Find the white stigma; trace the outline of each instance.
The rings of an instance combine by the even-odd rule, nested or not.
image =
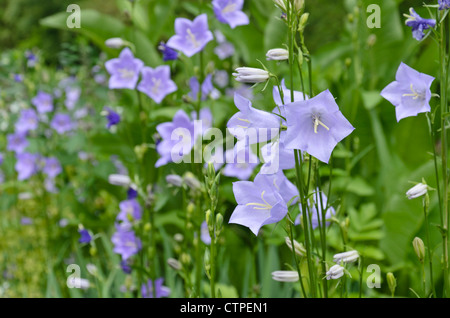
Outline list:
[[[261,194],[261,198],[264,203],[247,203],[246,206],[254,206],[253,209],[262,210],[268,210],[272,209],[273,206],[268,203],[264,198],[265,189]]]
[[[318,126],[320,125],[325,128],[325,129],[329,131],[329,127],[327,127],[324,123],[320,121],[320,116],[317,115],[313,115],[312,118],[313,118],[314,128],[314,133],[318,134]]]

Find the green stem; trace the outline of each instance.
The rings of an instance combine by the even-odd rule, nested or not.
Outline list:
[[[433,257],[432,252],[431,243],[429,231],[428,210],[428,203],[425,201],[429,199],[427,193],[423,200],[424,216],[425,226],[427,245],[429,262],[430,278],[431,289],[433,294],[433,297],[436,297],[436,293],[434,285],[433,271],[432,260]]]

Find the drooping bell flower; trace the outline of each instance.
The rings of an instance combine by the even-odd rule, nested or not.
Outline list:
[[[133,89],[135,88],[139,78],[140,71],[144,64],[139,58],[135,58],[131,50],[126,46],[121,52],[118,58],[111,59],[105,62],[105,67],[110,75],[109,84],[109,89]]]
[[[177,85],[171,80],[170,75],[170,67],[167,65],[163,65],[155,68],[147,67],[143,67],[141,71],[142,73],[142,79],[138,85],[137,89],[145,94],[155,101],[159,105],[165,97],[169,94],[175,92],[177,89]]]
[[[136,199],[128,199],[123,201],[119,203],[120,212],[117,216],[117,220],[124,222],[130,222],[132,219],[133,221],[140,220],[142,217],[142,209],[139,203]]]
[[[106,126],[108,129],[117,124],[120,123],[121,118],[120,115],[109,107],[104,107],[104,111],[106,114],[106,118],[108,121],[107,125]]]
[[[405,14],[403,15],[408,18],[405,22],[406,25],[412,28],[412,34],[415,39],[419,41],[422,40],[425,35],[424,30],[431,28],[429,27],[434,28],[436,24],[436,20],[434,19],[425,19],[418,15],[413,8],[410,8],[410,13],[409,15]]]
[[[388,85],[382,90],[381,95],[383,97],[394,105],[395,107],[397,122],[406,117],[415,116],[420,113],[429,112],[431,108],[429,103],[432,95],[430,88],[433,81],[434,77],[417,71],[402,62],[399,67],[396,73],[396,80]]]
[[[158,49],[163,55],[163,61],[167,61],[176,60],[178,57],[178,52],[174,50],[167,46],[167,44],[163,42],[160,42]]]
[[[233,30],[237,26],[249,24],[249,19],[247,15],[242,11],[244,0],[213,0],[212,3],[214,12],[216,17],[220,22],[228,24]]]
[[[201,14],[192,21],[185,18],[175,18],[175,34],[167,41],[167,46],[173,49],[180,51],[188,57],[190,57],[203,50],[207,43],[213,39],[213,34],[208,28],[207,14]]]
[[[330,157],[333,150],[338,143],[352,132],[355,129],[340,111],[332,94],[327,90],[312,98],[304,101],[294,102],[286,105],[285,108],[287,124],[287,130],[284,142],[287,149],[299,149],[310,154],[323,162],[328,163]]]

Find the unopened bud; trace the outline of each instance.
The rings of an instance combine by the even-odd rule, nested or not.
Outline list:
[[[180,262],[177,260],[173,258],[169,258],[167,261],[168,265],[173,269],[179,271],[177,270],[181,270],[182,266]]]
[[[170,174],[166,176],[166,182],[171,185],[178,187],[182,186],[183,180],[181,177],[181,176],[174,174]]]
[[[116,37],[114,38],[110,38],[105,41],[105,45],[110,48],[117,49],[121,48],[121,47],[126,45],[127,42],[125,41],[121,38]]]
[[[359,259],[359,254],[356,250],[352,250],[352,251],[345,252],[337,254],[334,255],[333,260],[336,263],[340,264],[341,262],[344,263],[350,263],[354,262]]]
[[[216,216],[216,232],[215,234],[217,238],[222,230],[223,222],[223,218],[222,214],[218,213]]]
[[[413,187],[406,192],[406,197],[407,195],[408,199],[413,199],[421,196],[427,193],[428,187],[427,185],[422,183],[419,183]]]
[[[277,60],[275,61],[288,60],[289,58],[289,51],[288,51],[285,49],[280,48],[276,48],[274,49],[270,49],[266,54],[266,59],[269,60]]]
[[[191,189],[194,191],[200,190],[201,188],[201,184],[200,182],[192,173],[188,172],[184,175],[183,179],[184,183]]]
[[[327,280],[333,279],[337,279],[343,276],[344,274],[344,267],[341,266],[336,264],[337,265],[332,266],[326,273],[326,276]]]
[[[413,245],[414,250],[420,262],[423,262],[425,257],[425,247],[423,241],[419,237],[415,237],[412,243]]]
[[[389,289],[390,289],[392,296],[394,295],[395,291],[397,285],[395,275],[394,277],[393,273],[389,272],[386,277]]]
[[[307,23],[309,18],[309,14],[310,13],[306,12],[305,13],[304,12],[300,18],[298,29],[301,33],[303,31],[306,26]]]
[[[126,175],[116,174],[112,174],[108,176],[108,180],[110,184],[120,186],[129,187],[131,183],[131,181],[130,177]]]
[[[274,281],[287,282],[296,282],[300,279],[299,278],[298,272],[294,271],[275,271],[273,272],[272,273],[272,279],[276,280]]]
[[[291,251],[293,251],[298,255],[302,257],[306,256],[306,250],[303,245],[295,240],[294,241],[294,249],[293,249],[291,240],[289,237],[285,237],[285,242]]]
[[[269,72],[265,70],[257,68],[245,67],[240,67],[235,69],[235,73],[231,74],[235,77],[236,81],[244,83],[259,83],[264,82],[268,80],[270,76]]]

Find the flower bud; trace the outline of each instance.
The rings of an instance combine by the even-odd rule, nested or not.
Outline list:
[[[167,183],[177,187],[181,187],[181,186],[183,182],[183,178],[182,180],[181,176],[174,174],[170,174],[166,176],[166,181]]]
[[[386,277],[389,289],[390,289],[392,295],[394,295],[395,291],[397,285],[395,275],[394,277],[393,273],[389,272]]]
[[[169,258],[167,261],[168,265],[173,269],[179,271],[177,270],[181,270],[182,266],[180,262],[177,260],[173,258]]]
[[[287,282],[296,282],[300,279],[299,278],[298,272],[294,271],[275,271],[273,272],[272,273],[272,279],[276,280],[274,281]]]
[[[333,260],[336,263],[340,264],[341,262],[344,263],[350,263],[354,262],[359,258],[359,254],[356,250],[352,250],[352,251],[345,252],[337,254],[334,255]]]
[[[423,241],[419,237],[415,237],[412,243],[413,245],[414,250],[420,262],[423,262],[425,257],[425,247]]]
[[[300,18],[298,29],[301,33],[303,31],[306,26],[307,23],[309,18],[309,14],[310,13],[306,12],[302,14]]]
[[[195,191],[201,189],[201,184],[200,182],[192,173],[188,172],[184,175],[183,179],[184,183],[191,189]]]
[[[114,174],[110,174],[108,178],[109,183],[113,185],[129,187],[131,183],[131,179],[127,176],[126,175]]]
[[[273,0],[275,5],[279,7],[282,11],[286,12],[287,11],[286,9],[286,5],[285,0]]]
[[[294,241],[294,250],[292,247],[292,243],[290,238],[289,237],[285,237],[285,242],[291,251],[293,251],[298,255],[302,257],[306,256],[306,250],[303,245],[295,240]]]
[[[123,40],[123,39],[116,37],[114,38],[110,38],[105,41],[105,45],[110,48],[117,49],[121,48],[121,47],[126,45],[126,41]]]
[[[422,183],[419,183],[413,187],[406,192],[408,199],[411,199],[419,197],[427,193],[428,187],[427,185]]]
[[[268,80],[270,76],[268,71],[262,69],[247,67],[240,67],[235,69],[236,73],[232,74],[238,82],[247,83],[259,83],[264,82]]]
[[[223,218],[222,214],[218,213],[216,216],[216,231],[215,235],[217,238],[222,230],[223,222]]]
[[[343,276],[344,274],[344,267],[341,266],[336,264],[337,265],[332,266],[326,273],[326,276],[327,280],[333,279],[337,279]]]
[[[285,49],[280,48],[276,48],[274,49],[270,49],[266,54],[266,59],[269,60],[275,60],[279,61],[284,60],[288,60],[289,58],[289,51]]]

